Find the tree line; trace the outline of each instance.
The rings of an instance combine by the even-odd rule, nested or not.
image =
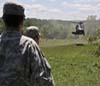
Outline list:
[[[23,30],[23,32],[25,32],[27,27],[30,26],[34,25],[35,26],[39,27],[41,33],[44,38],[53,39],[63,39],[72,38],[73,36],[72,32],[76,30],[75,29],[76,24],[80,21],[72,21],[56,20],[48,20],[44,19],[46,20],[40,19],[32,18],[29,18],[25,19]],[[100,30],[100,22],[99,18],[98,21],[95,16],[88,16],[87,20],[82,21],[84,22],[86,36],[88,37],[92,36],[96,35],[94,36],[99,36]],[[0,31],[1,33],[4,29],[4,25],[2,20],[0,17]]]

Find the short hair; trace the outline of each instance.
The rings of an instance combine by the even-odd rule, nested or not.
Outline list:
[[[3,15],[3,20],[6,26],[11,27],[18,27],[20,24],[21,23],[24,21],[24,16],[18,15],[5,15],[7,14]]]
[[[11,27],[17,27],[21,24],[19,23],[23,23],[25,17],[24,12],[24,8],[20,5],[18,5],[14,3],[5,3],[3,9],[3,17],[2,17],[6,26]]]

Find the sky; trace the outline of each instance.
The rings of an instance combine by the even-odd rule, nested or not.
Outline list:
[[[31,18],[46,19],[52,19],[67,20],[83,20],[87,19],[88,16],[93,15],[97,16],[97,18],[100,18],[100,0],[0,0],[0,18],[2,15],[2,9],[5,2],[13,2],[21,5],[25,8],[25,12],[26,18]]]

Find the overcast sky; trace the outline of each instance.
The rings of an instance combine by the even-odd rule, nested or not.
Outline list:
[[[100,0],[0,0],[0,16],[2,16],[2,12],[3,4],[6,2],[13,2],[23,5],[25,9],[25,13],[26,17],[36,18],[41,19],[54,19],[69,20],[82,20],[86,19],[88,15],[96,15],[98,19],[99,17],[100,19]]]

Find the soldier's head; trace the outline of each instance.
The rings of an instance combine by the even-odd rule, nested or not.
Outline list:
[[[26,28],[26,34],[29,38],[30,37],[35,40],[37,44],[39,44],[40,36],[39,28],[36,26],[30,26]]]
[[[18,29],[19,31],[19,27],[20,29],[23,25],[23,22],[25,17],[24,12],[24,8],[20,5],[13,3],[12,3],[8,2],[10,3],[5,3],[3,9],[3,16],[2,17],[6,27],[15,27],[17,31]]]

